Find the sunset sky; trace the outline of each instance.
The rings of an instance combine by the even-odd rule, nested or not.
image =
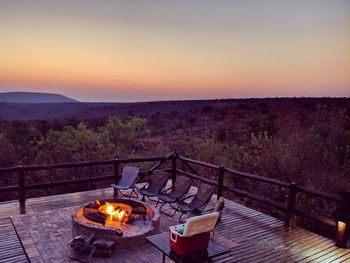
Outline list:
[[[74,0],[0,0],[0,91],[32,91],[60,93],[83,101],[137,101],[181,99],[304,96],[350,96],[350,0],[178,0],[106,1]]]

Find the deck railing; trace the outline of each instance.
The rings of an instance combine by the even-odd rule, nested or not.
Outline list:
[[[129,163],[152,162],[158,162],[142,174],[150,174],[154,170],[167,161],[171,161],[171,168],[164,169],[171,173],[173,182],[176,180],[176,174],[181,174],[203,182],[215,185],[217,189],[217,198],[223,196],[224,191],[230,192],[268,205],[280,209],[286,213],[285,221],[286,227],[294,227],[296,216],[309,218],[323,224],[333,227],[337,230],[336,241],[336,245],[340,247],[346,247],[350,230],[350,191],[342,191],[337,195],[316,191],[291,183],[243,172],[222,166],[188,158],[180,155],[175,151],[166,156],[161,156],[142,158],[131,158],[81,162],[44,165],[39,165],[21,166],[6,168],[0,168],[0,176],[9,173],[18,173],[18,184],[4,187],[0,187],[0,192],[11,192],[15,191],[19,193],[19,198],[20,212],[25,214],[26,191],[34,189],[38,189],[76,184],[88,182],[109,181],[118,181],[120,178],[120,165]],[[26,172],[79,167],[84,167],[99,166],[102,165],[113,165],[113,174],[111,175],[53,182],[49,182],[36,184],[26,184]],[[241,189],[223,184],[225,176],[236,176],[280,187],[286,189],[288,193],[287,202],[278,202],[267,197],[258,195]],[[336,203],[338,208],[338,217],[335,221],[335,219],[322,216],[297,208],[298,200],[298,193],[303,193],[313,197],[321,198]],[[214,170],[215,179],[203,177],[192,167],[194,165]],[[185,171],[177,168],[180,161],[190,172]]]

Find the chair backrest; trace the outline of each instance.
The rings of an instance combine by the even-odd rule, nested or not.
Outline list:
[[[215,186],[213,185],[202,183],[201,183],[195,196],[190,203],[189,206],[194,209],[199,209],[204,207],[210,200],[215,190]]]
[[[177,176],[175,182],[174,188],[172,189],[171,193],[179,195],[182,195],[186,194],[191,186],[192,182],[192,179],[186,176]]]
[[[170,174],[166,172],[159,170],[153,170],[152,175],[151,174],[149,183],[147,187],[147,191],[151,192],[155,194],[158,194],[166,184],[169,178],[170,178]]]
[[[122,176],[118,183],[120,185],[127,186],[131,187],[136,181],[139,175],[139,169],[138,167],[128,166],[124,166],[122,172]]]

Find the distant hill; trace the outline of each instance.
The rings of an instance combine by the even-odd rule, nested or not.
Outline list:
[[[5,93],[0,93],[0,102],[15,103],[61,103],[74,102],[78,102],[78,101],[68,97],[58,94],[45,93],[31,92],[3,92]]]
[[[31,120],[57,118],[62,119],[67,118],[88,119],[105,118],[109,116],[117,115],[121,117],[134,116],[143,116],[156,115],[157,113],[184,112],[191,108],[196,108],[205,106],[208,104],[215,104],[215,101],[161,101],[159,102],[149,102],[127,103],[88,103],[84,102],[76,103],[12,103],[0,102],[0,120]]]

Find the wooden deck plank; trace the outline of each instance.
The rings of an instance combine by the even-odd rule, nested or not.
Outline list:
[[[29,262],[29,261],[21,243],[14,226],[10,218],[2,218],[0,221],[0,263],[15,262]]]
[[[329,254],[322,258],[318,260],[318,262],[323,263],[337,262],[341,262],[343,257],[347,257],[347,258],[350,262],[350,250],[346,249],[337,249],[337,252],[332,254]]]
[[[327,241],[322,241],[315,239],[309,239],[308,242],[302,243],[300,248],[298,248],[298,253],[293,254],[293,261],[296,262],[308,256],[309,255],[305,255],[305,253],[313,253],[313,252],[315,248],[321,246],[326,245],[328,245],[324,243]],[[283,262],[284,261],[289,260],[290,256],[287,254],[281,254],[283,255],[278,255],[270,256],[268,260],[265,261],[268,262],[274,262],[279,261]]]
[[[298,261],[299,263],[303,263],[315,261],[317,260],[318,261],[322,259],[322,257],[325,257],[330,254],[333,254],[338,248],[336,247],[331,243],[326,246],[321,247],[317,249],[314,253]]]
[[[350,258],[350,253],[347,253],[342,256],[334,260],[328,262],[333,263],[346,263],[350,262],[349,256]]]
[[[267,239],[265,240],[256,240],[255,242],[251,240],[247,240],[247,244],[243,243],[239,243],[242,244],[242,248],[238,247],[237,247],[236,251],[235,249],[236,255],[240,255],[241,252],[243,255],[247,253],[247,249],[251,248],[253,250],[254,254],[259,253],[259,251],[263,250],[266,248],[266,244],[270,244],[268,248],[275,246],[273,245],[281,245],[281,242],[276,242],[275,240],[271,239]],[[293,239],[289,236],[285,236],[285,242],[283,242],[283,246],[288,247],[292,247],[295,243],[295,239]],[[300,237],[300,234],[296,235],[294,236],[296,236]],[[271,253],[272,252],[270,248],[270,255]]]
[[[0,259],[0,263],[16,263],[25,262],[27,263],[28,261],[27,257],[22,255],[20,255],[15,257],[9,258]]]
[[[272,244],[270,239],[262,242],[258,241],[254,243],[255,242],[248,243],[240,248],[239,247],[239,245],[235,251],[234,249],[235,259],[238,262],[242,261],[243,262],[258,262],[260,258],[264,260],[262,261],[268,260],[272,253],[276,257],[276,255],[280,254],[284,255],[286,250],[282,248],[276,249],[273,242]],[[290,244],[283,243],[284,246],[288,246]],[[274,261],[277,262],[279,261]]]
[[[312,262],[316,261],[318,262],[322,260],[324,258],[328,257],[330,255],[334,254],[336,251],[338,249],[333,246],[330,247],[322,251],[320,251],[305,259],[299,262]]]

